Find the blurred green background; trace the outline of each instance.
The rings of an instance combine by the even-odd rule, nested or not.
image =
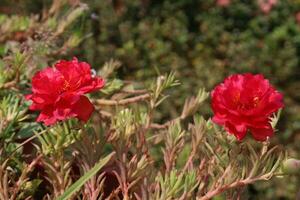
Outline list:
[[[273,139],[273,143],[279,143],[288,149],[290,155],[299,159],[300,155],[300,16],[300,1],[294,0],[154,0],[81,0],[69,0],[69,6],[75,6],[80,3],[87,3],[89,10],[73,26],[69,34],[77,34],[82,40],[79,46],[63,57],[69,58],[75,56],[82,60],[86,60],[96,69],[100,67],[107,61],[111,59],[119,60],[123,65],[115,72],[116,78],[141,82],[146,84],[159,75],[174,71],[182,85],[169,92],[173,95],[171,100],[161,107],[161,119],[165,117],[179,114],[185,98],[196,93],[201,86],[210,90],[230,74],[248,72],[264,74],[284,95],[285,105],[276,135]],[[300,177],[295,176],[281,179],[276,179],[267,183],[258,183],[248,188],[249,199],[295,199],[300,190]],[[8,17],[13,14],[27,16],[40,14],[51,5],[52,0],[0,0],[0,14]],[[201,110],[207,117],[211,116],[210,106],[204,106]]]

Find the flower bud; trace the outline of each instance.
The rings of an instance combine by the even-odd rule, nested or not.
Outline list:
[[[283,166],[283,170],[285,173],[292,174],[300,173],[300,160],[295,159],[293,158],[289,158],[291,159],[286,159],[288,160],[284,161]]]

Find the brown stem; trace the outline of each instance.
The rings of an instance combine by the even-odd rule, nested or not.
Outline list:
[[[227,185],[222,186],[212,190],[207,193],[202,197],[201,197],[196,200],[209,200],[213,197],[219,194],[220,194],[225,191],[236,187],[241,187],[250,184],[259,180],[265,180],[265,178],[263,177],[257,177],[255,178],[248,178],[243,180],[237,181]]]
[[[141,90],[121,90],[121,92],[129,94],[144,94],[148,92],[148,91],[144,89],[139,89]]]
[[[121,190],[120,186],[113,191],[112,192],[106,199],[107,200],[112,200],[116,197],[118,197],[118,194]]]
[[[178,118],[175,118],[166,122],[163,124],[152,123],[150,126],[150,128],[157,129],[165,129],[169,127],[170,125],[178,120],[182,120],[185,118],[180,117],[176,117]]]
[[[44,130],[43,131],[32,136],[23,142],[11,152],[9,156],[6,160],[7,161],[12,158],[17,151],[19,149],[25,145],[26,144],[32,141],[32,140],[46,132],[47,132],[48,128]]]
[[[26,179],[26,177],[28,174],[28,173],[32,171],[34,167],[40,160],[42,156],[43,155],[39,155],[36,159],[31,162],[29,166],[25,168],[25,169],[22,173],[19,179],[15,185],[15,188],[14,188],[12,196],[11,196],[10,200],[15,200],[20,190],[22,185]]]
[[[120,100],[112,100],[100,99],[95,101],[95,102],[97,105],[108,106],[125,105],[141,101],[144,101],[150,98],[150,94],[144,94],[142,95],[133,97]]]
[[[177,120],[182,120],[185,118],[179,117],[174,119],[173,119],[162,124],[154,123],[149,124],[151,125],[146,125],[147,128],[154,129],[165,129],[169,127],[171,123],[172,124],[173,123]],[[96,107],[96,108],[101,116],[102,117],[106,119],[110,119],[112,116],[113,115],[109,112],[102,110],[101,111],[99,107]],[[114,104],[117,105],[122,105],[120,104]],[[112,105],[111,103],[113,102],[110,102],[110,105]],[[111,101],[109,100],[104,100],[107,101]]]
[[[4,85],[0,85],[0,89],[5,89],[14,88],[16,85],[16,80],[14,80],[9,82],[2,84]]]
[[[192,163],[194,157],[196,153],[197,152],[193,149],[190,155],[189,156],[189,157],[182,171],[185,172],[186,172],[188,168]]]

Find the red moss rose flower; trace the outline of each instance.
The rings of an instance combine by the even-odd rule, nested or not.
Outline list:
[[[274,134],[270,122],[270,116],[279,109],[283,107],[283,95],[276,91],[273,87],[261,74],[253,75],[248,73],[246,74],[240,74],[232,75],[225,79],[224,82],[215,87],[211,94],[212,98],[212,107],[214,114],[213,121],[220,125],[224,125],[226,130],[230,133],[236,136],[238,140],[242,140],[246,136],[247,130],[250,130],[253,137],[259,141],[263,141]]]
[[[218,6],[222,7],[226,7],[230,5],[231,1],[232,0],[217,0],[216,2]]]
[[[29,109],[32,110],[37,110],[41,111],[40,115],[38,116],[37,121],[42,121],[46,125],[50,125],[60,120],[64,120],[71,117],[75,117],[83,121],[87,121],[90,117],[94,109],[94,107],[89,100],[84,94],[92,92],[102,88],[105,83],[103,79],[99,77],[92,77],[90,66],[87,62],[78,62],[77,58],[75,58],[71,61],[66,61],[62,60],[57,62],[53,68],[49,67],[37,72],[32,79],[32,94],[27,95],[25,98],[33,102]]]

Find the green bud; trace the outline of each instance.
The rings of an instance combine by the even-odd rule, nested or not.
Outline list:
[[[289,158],[291,159],[286,159],[288,160],[284,161],[283,166],[283,170],[285,173],[292,174],[300,173],[300,160],[295,159],[293,158]]]

